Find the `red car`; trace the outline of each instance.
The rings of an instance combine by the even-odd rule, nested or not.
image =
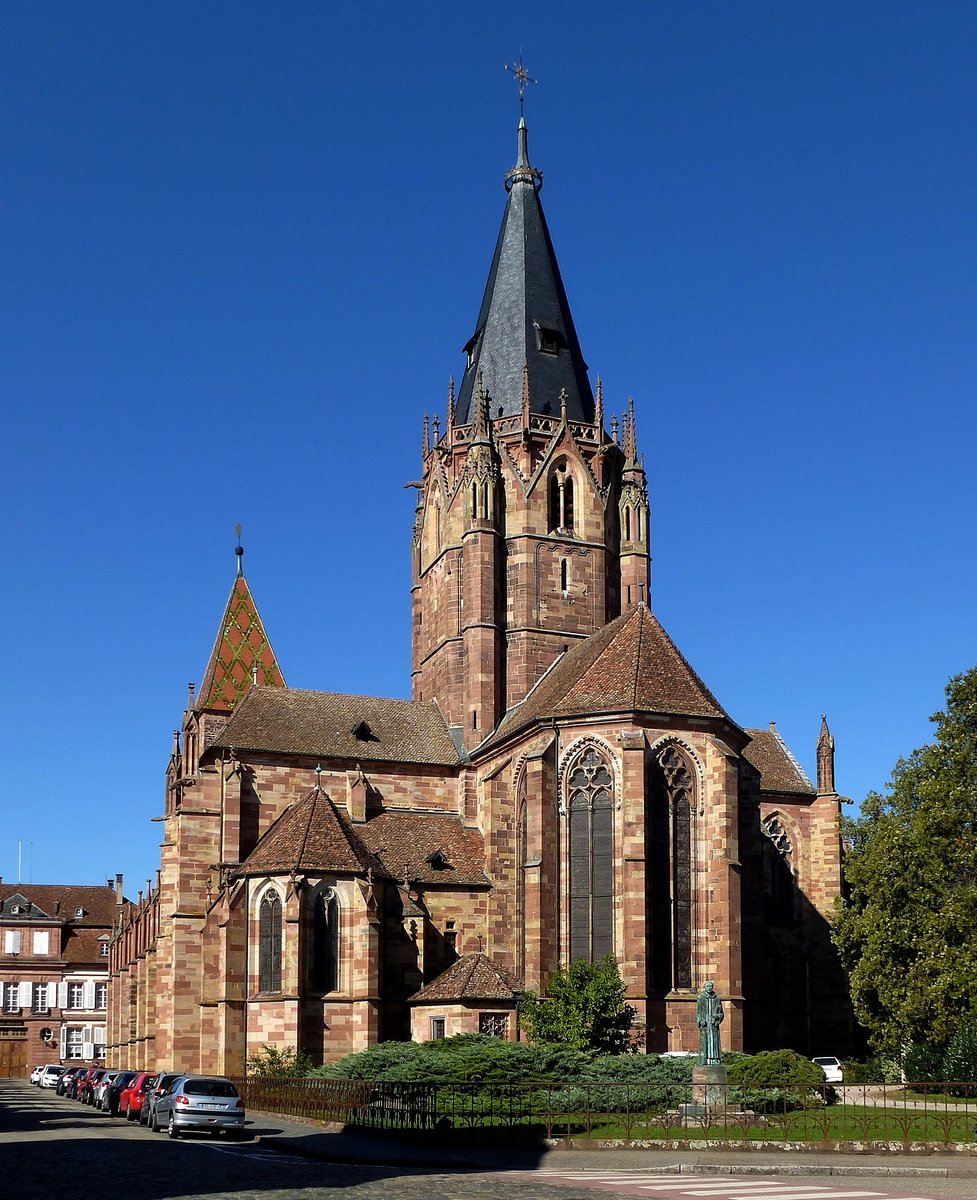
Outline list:
[[[120,1116],[125,1116],[128,1122],[138,1119],[144,1102],[147,1087],[156,1077],[155,1073],[140,1070],[126,1087],[120,1092],[118,1112]]]
[[[94,1087],[107,1072],[102,1068],[90,1068],[86,1074],[80,1077],[76,1091],[76,1099],[91,1106],[94,1101]]]

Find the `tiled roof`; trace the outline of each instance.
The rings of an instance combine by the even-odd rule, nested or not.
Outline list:
[[[540,681],[521,706],[506,716],[492,742],[535,722],[561,716],[639,711],[676,715],[729,718],[713,695],[687,662],[649,609],[643,604],[606,625],[566,653]]]
[[[214,746],[360,762],[393,762],[457,766],[460,758],[436,704],[261,686],[252,688],[242,700]]]
[[[746,731],[752,739],[744,751],[744,756],[761,774],[761,791],[768,792],[814,795],[814,787],[778,732],[775,723],[771,722],[769,729],[750,729]]]
[[[284,873],[294,871],[322,871],[359,874],[368,869],[380,869],[378,864],[364,847],[355,833],[324,792],[318,786],[308,795],[290,805],[269,828],[239,870],[240,874]]]
[[[411,997],[411,1003],[437,1003],[465,1001],[483,1001],[512,1003],[523,988],[516,977],[482,953],[474,953],[461,958]]]
[[[196,702],[196,708],[223,711],[231,711],[254,683],[279,687],[286,686],[248,585],[243,575],[238,575],[235,580]]]
[[[0,883],[0,916],[7,927],[29,927],[33,921],[41,923],[48,919],[63,922],[60,946],[51,953],[71,965],[107,964],[108,960],[99,954],[99,935],[113,932],[117,911],[115,887],[79,885],[39,885],[20,883],[8,884]],[[10,912],[15,896],[18,907],[27,900],[27,913],[18,916]],[[75,917],[80,908],[85,915]]]
[[[488,881],[484,872],[485,850],[481,833],[476,829],[465,826],[457,816],[388,811],[377,815],[355,829],[365,844],[391,877],[429,885],[484,886]],[[435,856],[439,850],[442,857],[440,866]]]
[[[78,885],[40,885],[21,883],[0,883],[0,902],[4,919],[11,918],[8,901],[17,896],[23,896],[30,904],[30,912],[24,916],[39,918],[43,915],[58,920],[69,921],[74,928],[112,929],[116,915],[116,893],[114,887]],[[85,916],[74,917],[79,908],[84,910]]]

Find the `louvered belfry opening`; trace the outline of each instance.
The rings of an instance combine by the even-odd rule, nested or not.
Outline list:
[[[276,993],[281,991],[282,969],[282,903],[276,892],[267,892],[262,899],[259,909],[259,993]]]
[[[651,927],[651,988],[658,996],[674,989],[691,989],[694,985],[692,962],[694,927],[694,843],[695,785],[691,765],[675,745],[666,745],[653,755],[648,766],[646,829],[648,841],[648,909]]]
[[[567,805],[569,824],[568,848],[569,916],[570,960],[596,961],[614,951],[613,922],[613,780],[608,764],[592,746],[580,753],[568,772]]]

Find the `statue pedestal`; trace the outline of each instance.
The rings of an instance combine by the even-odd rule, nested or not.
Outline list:
[[[726,1111],[727,1089],[727,1071],[724,1065],[697,1065],[693,1068],[692,1081],[692,1104],[679,1105],[682,1117],[697,1120],[721,1118]]]

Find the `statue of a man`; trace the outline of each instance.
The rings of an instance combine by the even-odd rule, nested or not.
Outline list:
[[[696,1008],[696,1018],[700,1033],[700,1050],[698,1058],[699,1065],[721,1065],[720,1026],[724,1019],[724,1012],[721,998],[715,991],[713,983],[708,980],[698,998]]]

